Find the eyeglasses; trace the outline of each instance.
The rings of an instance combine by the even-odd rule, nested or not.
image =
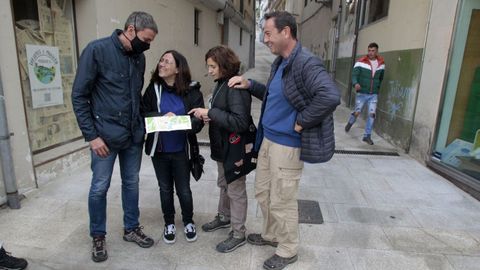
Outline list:
[[[175,64],[175,62],[173,61],[171,62],[167,59],[161,58],[163,59],[160,59],[159,63],[170,65],[171,64]]]

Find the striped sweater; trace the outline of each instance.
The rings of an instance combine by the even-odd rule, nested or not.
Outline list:
[[[384,58],[380,56],[377,56],[378,65],[373,75],[373,68],[368,58],[368,56],[364,56],[357,61],[354,66],[352,74],[352,86],[354,86],[358,83],[362,88],[356,92],[368,94],[378,94],[381,83],[383,80],[385,67]]]

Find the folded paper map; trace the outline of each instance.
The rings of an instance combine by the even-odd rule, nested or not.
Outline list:
[[[180,116],[167,116],[145,117],[145,124],[147,133],[155,132],[160,131],[165,131],[186,130],[191,129],[191,123],[190,116],[186,115]]]

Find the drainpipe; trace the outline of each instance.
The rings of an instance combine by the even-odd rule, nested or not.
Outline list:
[[[0,153],[2,168],[3,179],[7,197],[7,204],[10,208],[15,209],[20,209],[20,202],[15,177],[13,162],[10,145],[10,136],[7,123],[5,104],[5,100],[2,81],[0,73]]]
[[[352,48],[352,59],[350,67],[350,71],[349,81],[347,86],[348,92],[348,107],[351,107],[352,103],[351,101],[352,97],[352,86],[351,88],[352,80],[351,75],[352,69],[355,64],[356,60],[357,49],[359,28],[360,20],[360,13],[362,0],[357,0],[356,5],[356,13],[355,24],[354,37],[355,35],[354,42]]]
[[[339,9],[337,15],[337,24],[335,36],[335,46],[332,58],[332,70],[331,75],[333,80],[337,79],[336,78],[336,63],[338,55],[339,47],[339,43],[341,28],[343,0],[340,0]]]

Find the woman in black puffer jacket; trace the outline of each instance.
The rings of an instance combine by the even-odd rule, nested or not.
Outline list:
[[[217,184],[220,189],[220,195],[217,215],[214,220],[202,226],[203,230],[208,232],[223,228],[227,228],[231,226],[232,230],[227,239],[219,243],[216,248],[219,252],[230,252],[246,243],[245,233],[246,231],[245,224],[247,212],[246,176],[242,176],[229,183],[225,180],[224,169],[224,164],[229,147],[228,144],[238,144],[240,139],[236,134],[246,131],[249,127],[251,117],[250,113],[251,103],[251,98],[248,91],[241,91],[228,87],[228,80],[232,77],[238,75],[240,64],[238,57],[231,49],[225,46],[218,46],[209,50],[205,57],[209,75],[217,82],[210,101],[209,109],[197,108],[191,111],[198,118],[209,124],[209,133],[211,148],[211,158],[217,162],[218,168],[218,175]]]

